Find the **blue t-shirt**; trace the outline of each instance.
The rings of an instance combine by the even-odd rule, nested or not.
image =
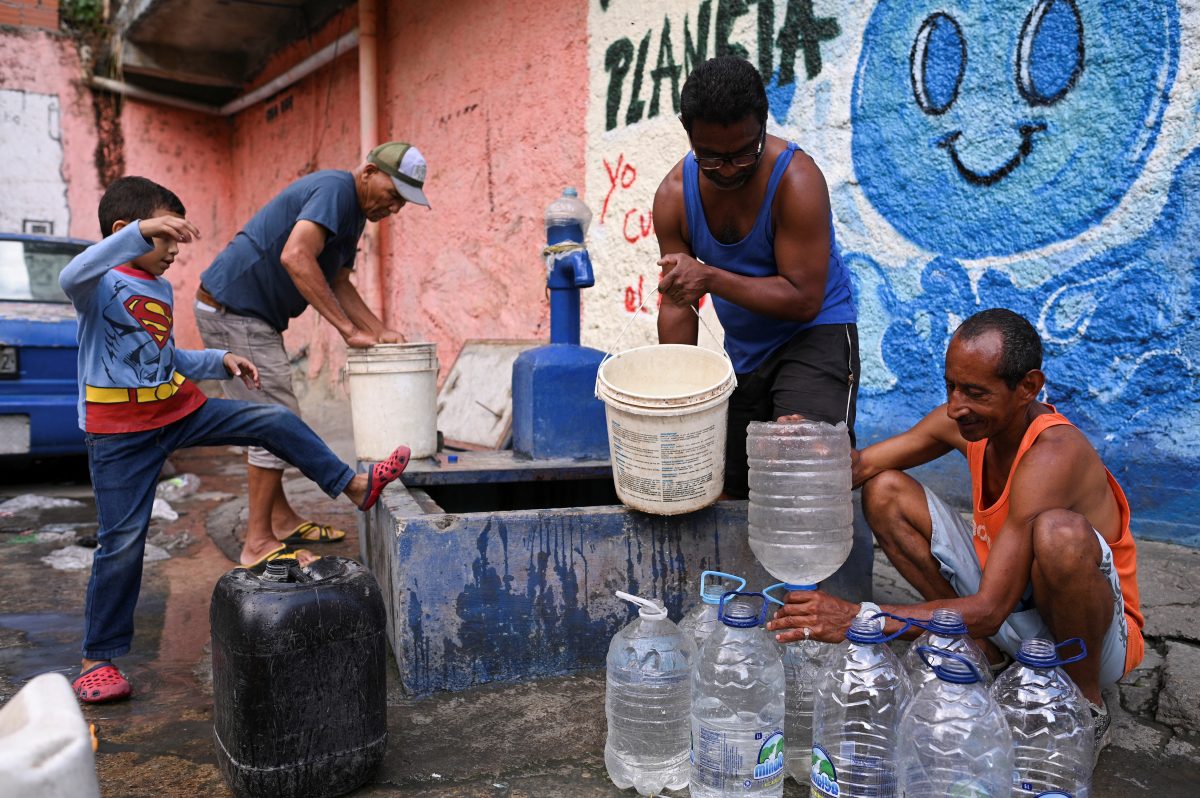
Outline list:
[[[802,331],[819,325],[850,324],[857,322],[849,272],[842,259],[830,218],[830,252],[827,278],[822,306],[816,317],[805,323],[763,316],[714,295],[713,306],[725,332],[725,348],[738,374],[748,373],[756,369],[780,347]],[[789,141],[787,148],[778,156],[769,180],[767,191],[753,227],[746,237],[734,244],[723,244],[714,238],[709,228],[700,193],[698,167],[692,154],[685,156],[683,170],[685,210],[693,256],[708,265],[745,276],[764,277],[779,274],[774,251],[775,225],[772,216],[772,205],[776,191],[798,147]]]
[[[303,219],[313,222],[327,230],[326,244],[317,259],[322,273],[330,284],[341,268],[353,268],[358,240],[367,221],[358,203],[353,174],[338,170],[321,170],[294,181],[257,212],[201,275],[201,283],[208,292],[231,312],[261,319],[279,331],[286,329],[291,318],[298,316],[309,306],[280,262],[281,254],[295,224]]]

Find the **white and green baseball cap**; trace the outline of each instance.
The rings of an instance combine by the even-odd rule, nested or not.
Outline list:
[[[406,142],[389,142],[380,145],[371,150],[366,160],[377,167],[391,178],[399,194],[407,201],[427,207],[431,207],[423,189],[427,171],[427,163],[420,151],[414,146]]]

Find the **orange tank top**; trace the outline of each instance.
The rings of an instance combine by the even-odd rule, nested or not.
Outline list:
[[[972,504],[974,528],[973,544],[981,565],[985,566],[991,544],[1000,533],[1009,511],[1009,494],[1012,476],[1025,453],[1045,428],[1072,423],[1048,404],[1052,412],[1035,417],[1023,437],[1001,495],[990,507],[983,507],[983,470],[987,439],[967,444],[967,456],[972,484]],[[1108,483],[1118,505],[1120,521],[1120,533],[1117,541],[1109,543],[1121,587],[1128,630],[1125,665],[1126,674],[1140,663],[1144,655],[1144,643],[1142,635],[1144,620],[1141,613],[1136,576],[1137,567],[1135,542],[1130,529],[1130,509],[1123,491],[1111,473],[1106,469]]]

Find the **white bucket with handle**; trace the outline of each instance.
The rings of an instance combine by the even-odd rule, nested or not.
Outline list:
[[[350,398],[355,453],[358,460],[383,461],[400,444],[408,445],[412,458],[431,457],[437,452],[437,380],[439,368],[435,343],[404,343],[400,344],[381,344],[348,351],[345,371]]]
[[[675,515],[695,511],[716,502],[722,491],[725,473],[725,448],[729,398],[737,382],[732,363],[724,354],[692,345],[664,344],[640,347],[606,357],[598,368],[596,394],[605,404],[611,464],[617,497],[632,509],[660,515]]]

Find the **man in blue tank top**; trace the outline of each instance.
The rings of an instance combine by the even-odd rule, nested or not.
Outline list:
[[[427,166],[418,149],[405,142],[390,142],[375,147],[353,171],[321,170],[296,179],[260,209],[202,274],[195,307],[197,324],[206,347],[232,349],[251,359],[259,368],[262,391],[248,391],[239,386],[223,386],[227,398],[281,404],[299,415],[300,408],[292,386],[290,361],[281,334],[310,304],[353,348],[404,341],[401,333],[391,329],[371,311],[351,281],[358,242],[367,220],[377,222],[400,211],[407,203],[430,206],[423,190]],[[257,562],[290,544],[331,543],[346,537],[343,531],[300,517],[291,506],[281,485],[285,463],[263,448],[248,447],[248,523],[240,559],[243,566]]]
[[[818,420],[847,423],[853,441],[859,367],[857,316],[848,272],[835,241],[828,190],[822,173],[811,158],[792,143],[766,133],[768,102],[760,75],[748,61],[729,55],[705,61],[690,74],[680,95],[681,119],[693,148],[668,174],[656,192],[653,211],[663,270],[658,325],[660,343],[697,344],[698,331],[697,302],[708,293],[725,332],[725,347],[739,379],[730,401],[726,458],[725,494],[734,497],[747,496],[746,430],[749,423],[795,414]]]

